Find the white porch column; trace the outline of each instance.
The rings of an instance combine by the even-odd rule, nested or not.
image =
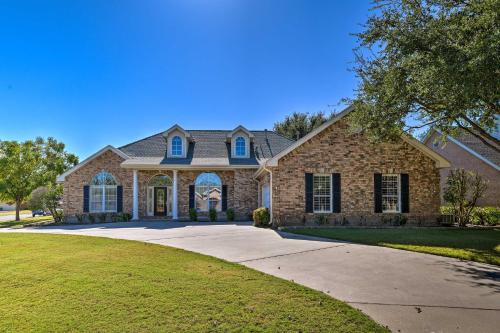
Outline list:
[[[177,170],[173,170],[173,186],[172,193],[173,191],[172,206],[172,216],[174,220],[178,220],[178,172]]]
[[[132,218],[133,220],[137,220],[139,219],[138,204],[138,172],[137,170],[133,170],[133,211]]]

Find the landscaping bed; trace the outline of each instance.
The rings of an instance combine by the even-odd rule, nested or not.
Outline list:
[[[392,228],[378,229],[356,228],[287,228],[283,230],[292,233],[341,240],[365,244],[389,247],[399,249],[426,253],[500,265],[500,228]]]
[[[0,296],[0,331],[33,331],[140,332],[150,331],[185,332],[229,332],[386,332],[387,330],[359,311],[320,292],[235,264],[214,258],[178,249],[140,242],[80,236],[10,233],[2,233],[0,237],[0,282],[3,287]]]

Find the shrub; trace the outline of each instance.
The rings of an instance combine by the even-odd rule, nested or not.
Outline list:
[[[112,213],[111,215],[110,213],[110,218],[112,222],[116,222],[121,221],[121,216],[122,218],[121,214],[116,213]]]
[[[226,216],[228,221],[234,221],[235,215],[234,210],[230,208],[226,210]]]
[[[328,219],[327,215],[323,214],[317,214],[315,217],[315,223],[318,225],[323,225],[328,223]]]
[[[190,208],[189,211],[189,216],[191,221],[197,221],[198,219],[197,212],[195,208]]]
[[[132,215],[129,213],[122,213],[120,217],[122,221],[128,222],[132,219]]]
[[[217,213],[216,209],[212,208],[210,209],[209,210],[209,218],[211,222],[213,222],[217,220]]]
[[[95,221],[95,216],[94,214],[90,214],[89,213],[88,218],[89,223],[94,223]]]
[[[98,214],[98,216],[99,222],[103,223],[106,222],[107,216],[107,214],[105,213],[102,213]]]
[[[75,214],[75,217],[78,222],[79,223],[83,223],[85,218],[85,214]]]
[[[454,214],[460,227],[464,227],[466,224],[471,222],[471,216],[476,204],[477,200],[481,198],[487,188],[487,184],[480,175],[472,171],[468,171],[463,169],[455,169],[457,170],[452,170],[447,178],[447,184],[442,198],[453,207]]]
[[[473,211],[471,215],[471,223],[478,225],[484,225],[489,226],[500,225],[500,207],[476,207]]]
[[[393,225],[396,226],[402,226],[406,225],[407,221],[407,217],[404,215],[399,214],[395,216],[394,217],[392,221],[393,221]]]
[[[261,227],[267,227],[269,226],[270,218],[269,210],[265,207],[261,207],[256,209],[253,211],[253,216],[254,226]]]

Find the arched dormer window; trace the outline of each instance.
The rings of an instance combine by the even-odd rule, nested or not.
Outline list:
[[[235,155],[238,157],[242,157],[246,156],[246,141],[244,137],[243,137],[240,136],[235,139]]]
[[[177,135],[173,137],[171,141],[171,155],[174,156],[182,156],[183,154],[182,140],[180,136]]]
[[[114,176],[107,172],[103,171],[95,175],[91,181],[90,184],[89,198],[90,206],[89,208],[91,213],[112,212],[117,212],[117,183]]]

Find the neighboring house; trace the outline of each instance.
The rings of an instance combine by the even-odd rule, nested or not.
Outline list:
[[[441,169],[441,193],[443,193],[446,183],[447,177],[451,169],[456,169],[461,168],[474,171],[480,174],[484,179],[488,181],[488,187],[483,198],[478,201],[478,205],[483,206],[500,206],[500,154],[492,148],[486,145],[477,138],[469,133],[463,132],[454,137],[450,136],[446,136],[445,140],[442,140],[443,136],[437,129],[431,129],[424,140],[424,144],[449,160],[451,164],[451,168],[445,168]],[[498,136],[498,129],[492,134]]]
[[[349,108],[299,141],[293,142],[271,131],[250,131],[241,126],[231,131],[201,130],[185,130],[176,125],[166,131],[118,148],[107,146],[59,177],[57,181],[64,182],[64,209],[67,216],[84,213],[131,211],[135,220],[158,216],[174,219],[188,219],[190,207],[197,209],[200,215],[207,214],[208,208],[215,208],[223,216],[226,209],[233,208],[237,219],[248,219],[252,211],[259,206],[269,207],[273,222],[290,225],[313,221],[317,214],[327,214],[332,223],[382,223],[395,215],[404,214],[410,222],[435,223],[439,214],[439,168],[449,167],[449,162],[416,140],[405,136],[397,143],[372,144],[363,135],[349,133],[344,117],[353,109]]]
[[[0,211],[10,211],[15,210],[15,205],[11,205],[3,202],[0,202]]]

